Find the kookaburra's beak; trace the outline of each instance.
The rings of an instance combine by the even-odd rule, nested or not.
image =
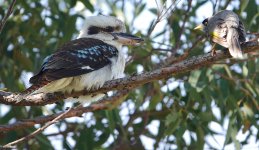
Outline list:
[[[124,45],[135,45],[140,43],[144,41],[143,39],[136,36],[131,35],[126,33],[111,33],[114,38],[113,40],[115,40],[123,44]]]
[[[205,25],[201,24],[197,26],[193,29],[196,30],[204,31],[204,26]]]

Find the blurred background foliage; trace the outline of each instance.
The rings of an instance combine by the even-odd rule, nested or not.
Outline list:
[[[259,101],[259,67],[258,52],[249,53],[248,59],[244,61],[237,61],[229,59],[220,61],[211,66],[147,84],[132,91],[121,105],[114,109],[88,113],[81,117],[66,119],[50,127],[35,138],[19,146],[19,148],[38,149],[223,149],[228,147],[238,149],[257,142],[258,147]],[[230,0],[226,1],[208,0],[157,1],[158,8],[155,1],[135,0],[130,1],[124,0],[64,0],[28,0],[16,2],[13,14],[9,18],[0,36],[0,89],[7,89],[15,92],[24,90],[32,73],[37,71],[45,57],[53,52],[65,42],[76,38],[83,24],[84,17],[101,13],[107,15],[113,15],[118,17],[126,23],[128,32],[141,36],[145,38],[145,44],[138,47],[125,48],[125,52],[128,52],[127,59],[130,63],[126,67],[125,75],[150,71],[163,66],[168,65],[186,58],[209,52],[211,46],[209,41],[203,40],[201,34],[194,32],[193,28],[205,18],[222,9],[230,9],[237,13],[244,23],[248,33],[258,33],[259,11],[259,2],[255,0],[245,1]],[[65,105],[61,104],[54,104],[42,107],[20,107],[0,105],[0,124],[12,123],[18,120],[56,113],[65,110]],[[29,134],[39,126],[0,134],[0,145],[2,145]],[[10,1],[0,1],[0,20],[6,14]],[[153,30],[156,21],[157,15],[162,10],[166,14]],[[166,9],[173,5],[170,10],[162,9],[163,4]],[[171,63],[167,63],[169,58],[174,58]],[[247,38],[253,38],[253,34],[248,34]]]

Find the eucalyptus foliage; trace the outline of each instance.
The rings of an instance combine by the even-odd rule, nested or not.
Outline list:
[[[240,149],[243,145],[247,145],[250,137],[255,135],[257,143],[259,136],[258,130],[259,118],[259,59],[255,57],[258,53],[253,53],[244,61],[237,61],[230,59],[224,60],[207,67],[182,74],[178,74],[169,78],[146,84],[130,92],[122,104],[111,110],[105,110],[88,113],[81,117],[76,117],[72,119],[66,119],[53,125],[47,131],[24,143],[17,148],[40,149],[144,149],[148,147],[155,149],[198,149],[213,148],[220,149],[233,143],[236,149]],[[44,58],[52,53],[65,42],[76,38],[83,23],[84,17],[101,13],[105,15],[113,15],[122,18],[126,24],[128,32],[144,37],[146,42],[141,46],[125,48],[129,62],[125,71],[125,76],[153,70],[163,66],[168,57],[174,56],[176,60],[189,52],[185,58],[192,57],[206,53],[211,48],[208,40],[198,40],[202,35],[192,30],[199,22],[196,18],[201,16],[207,16],[206,12],[200,13],[199,9],[210,6],[216,12],[226,8],[232,10],[238,14],[246,27],[248,33],[254,33],[258,32],[259,12],[258,4],[255,0],[245,1],[218,1],[214,0],[206,1],[199,0],[193,1],[157,1],[159,5],[164,3],[164,8],[148,5],[151,1],[136,0],[132,1],[126,1],[110,0],[106,1],[68,0],[63,1],[57,0],[28,0],[16,2],[13,14],[9,17],[0,36],[0,89],[16,92],[24,90],[29,74],[38,70]],[[60,99],[60,103],[41,107],[20,107],[0,105],[0,124],[8,124],[18,120],[53,114],[65,110],[64,103]],[[31,133],[40,126],[24,129],[0,133],[0,146]],[[140,29],[134,23],[145,12],[150,13],[146,17],[153,18],[151,22],[142,21],[146,30]],[[0,2],[0,20],[6,14],[10,1]],[[211,145],[211,141],[216,135],[224,138],[224,145]],[[160,22],[156,25],[157,17],[161,12],[165,14]],[[213,124],[226,129],[221,132],[213,128]],[[245,132],[245,139],[241,140],[236,136]],[[252,34],[248,34],[248,38],[253,38]],[[166,12],[172,3],[175,4]]]

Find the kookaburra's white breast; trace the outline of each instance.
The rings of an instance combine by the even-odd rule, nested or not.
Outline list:
[[[119,51],[117,56],[110,58],[111,63],[108,65],[98,70],[82,75],[74,77],[73,78],[71,81],[70,85],[67,86],[66,91],[68,91],[68,92],[73,90],[78,91],[85,89],[85,88],[89,90],[99,88],[107,81],[121,77],[122,77],[124,71],[125,65],[125,59],[122,53]]]
[[[64,89],[68,92],[69,92],[73,91],[71,90],[78,91],[82,90],[86,88],[89,90],[92,89],[96,89],[101,87],[107,81],[121,77],[123,74],[125,66],[125,59],[123,54],[120,50],[117,56],[110,58],[111,64],[108,65],[100,69],[87,74],[82,75],[77,77],[73,77],[70,84]],[[75,99],[76,98],[69,98],[66,100],[71,101],[78,101],[82,103],[99,100],[100,99],[106,95],[104,94],[96,94],[98,95],[93,95],[81,96]]]

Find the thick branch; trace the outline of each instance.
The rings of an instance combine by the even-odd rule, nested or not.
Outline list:
[[[12,124],[4,125],[0,125],[0,132],[5,132],[13,130],[21,129],[31,127],[35,125],[36,124],[42,124],[51,121],[59,116],[59,120],[64,120],[62,119],[78,116],[83,116],[81,115],[87,112],[92,112],[100,110],[111,109],[114,107],[118,107],[117,106],[121,100],[122,99],[128,94],[129,90],[122,90],[118,92],[114,96],[107,98],[104,100],[99,101],[95,103],[92,103],[90,106],[86,107],[78,107],[72,108],[66,113],[62,112],[55,114],[47,116],[41,116],[33,119],[29,119],[18,121]]]
[[[217,51],[216,56],[211,56],[210,54],[206,54],[192,57],[188,59],[176,63],[168,67],[163,68],[154,70],[154,71],[143,73],[142,74],[118,79],[106,82],[102,88],[95,90],[88,91],[86,90],[70,93],[64,93],[56,92],[58,93],[38,94],[33,96],[29,96],[24,100],[17,103],[15,99],[15,95],[8,96],[6,97],[2,95],[8,95],[4,92],[0,92],[0,103],[11,105],[28,106],[38,105],[43,105],[50,104],[69,97],[75,97],[83,95],[99,93],[107,92],[109,91],[123,89],[132,89],[144,84],[157,80],[159,80],[174,75],[182,73],[199,68],[213,64],[217,61],[227,58],[232,58],[229,54],[226,49],[223,51]],[[254,51],[259,50],[259,41],[250,41],[242,44],[242,48],[245,54],[246,53]]]

